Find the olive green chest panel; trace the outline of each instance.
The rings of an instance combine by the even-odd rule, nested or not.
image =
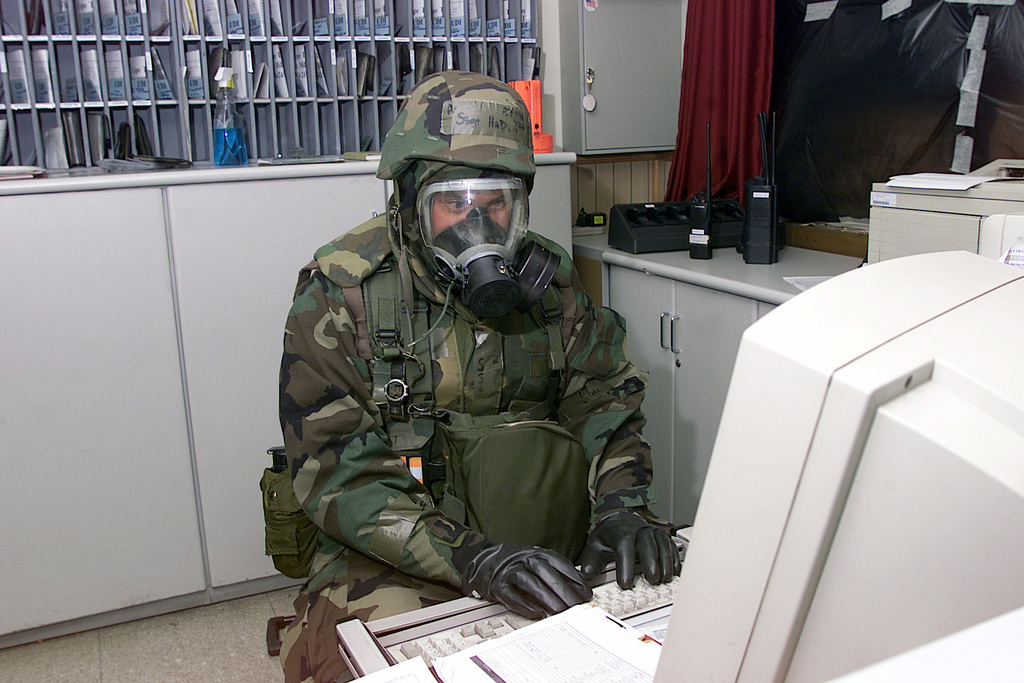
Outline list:
[[[461,318],[450,319],[438,327],[431,336],[431,350],[433,362],[434,399],[437,406],[474,415],[496,414],[522,402],[535,403],[547,399],[552,376],[550,341],[547,329],[538,325],[532,316],[513,313],[495,321],[471,323]]]

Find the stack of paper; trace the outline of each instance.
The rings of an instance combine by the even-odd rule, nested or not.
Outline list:
[[[275,86],[275,94],[277,98],[289,98],[289,93],[288,80],[286,75],[285,68],[280,45],[274,43],[272,52],[273,66],[273,71]]]
[[[50,78],[50,70],[49,53],[46,47],[32,47],[32,59],[35,93],[35,98],[37,103],[52,103],[53,99],[52,86]]]
[[[35,166],[0,166],[0,180],[12,180],[27,179],[39,177],[45,174],[45,169]]]
[[[186,35],[199,35],[199,23],[196,5],[194,0],[181,0],[181,25],[182,33]]]
[[[223,35],[222,25],[220,15],[220,8],[217,0],[203,0],[202,3],[203,10],[204,28],[207,36],[219,37]]]
[[[25,103],[29,102],[28,93],[29,84],[24,52],[22,47],[17,47],[11,49],[8,53],[8,63],[11,92],[11,101],[15,103]]]
[[[101,30],[104,35],[115,35],[119,33],[119,26],[116,6],[114,0],[100,0],[99,2],[101,25]]]
[[[643,634],[600,609],[589,605],[579,605],[564,612],[547,618],[508,634],[433,661],[434,674],[445,683],[523,683],[541,681],[548,683],[574,683],[580,681],[600,681],[604,683],[631,683],[653,681],[661,648],[660,644],[645,638]],[[436,683],[423,660],[418,657],[358,679],[362,683]]]
[[[600,680],[606,683],[652,681],[662,646],[644,639],[641,633],[596,607],[580,605],[570,609],[509,634],[435,661],[434,668],[441,679],[449,683],[456,681],[491,683],[496,680],[512,683],[543,680],[549,683],[567,683],[574,681]]]

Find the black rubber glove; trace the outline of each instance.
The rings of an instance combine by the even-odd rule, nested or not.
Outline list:
[[[538,619],[587,601],[592,597],[592,592],[580,574],[566,558],[552,551],[517,543],[489,544],[469,562],[463,576],[463,591],[503,604],[512,611],[529,618]]]
[[[590,534],[579,556],[579,561],[583,575],[589,580],[601,572],[609,561],[615,560],[617,584],[623,589],[631,589],[634,584],[634,565],[639,561],[644,578],[652,585],[668,582],[681,571],[680,555],[667,529],[650,524],[641,517],[630,512],[619,512],[606,517],[598,523]]]

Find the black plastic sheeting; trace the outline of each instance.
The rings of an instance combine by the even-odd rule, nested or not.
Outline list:
[[[898,15],[882,20],[882,0],[841,0],[829,19],[805,23],[806,0],[777,0],[772,107],[777,113],[777,176],[780,215],[797,222],[836,221],[843,217],[867,218],[872,184],[899,174],[953,171],[954,147],[958,134],[974,137],[969,171],[1000,158],[1024,158],[1024,0],[1011,5],[973,4],[935,0],[916,0]],[[960,89],[969,61],[968,39],[977,14],[990,16],[984,47],[986,54],[974,127],[957,126]]]

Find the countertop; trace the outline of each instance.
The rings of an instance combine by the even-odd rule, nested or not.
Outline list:
[[[857,258],[787,246],[780,250],[778,263],[768,265],[746,264],[734,247],[724,247],[713,250],[711,259],[690,259],[688,251],[633,254],[608,246],[606,234],[573,238],[574,258],[591,258],[606,263],[734,294],[774,304],[781,304],[802,290],[784,278],[827,278],[859,267],[863,261]]]

